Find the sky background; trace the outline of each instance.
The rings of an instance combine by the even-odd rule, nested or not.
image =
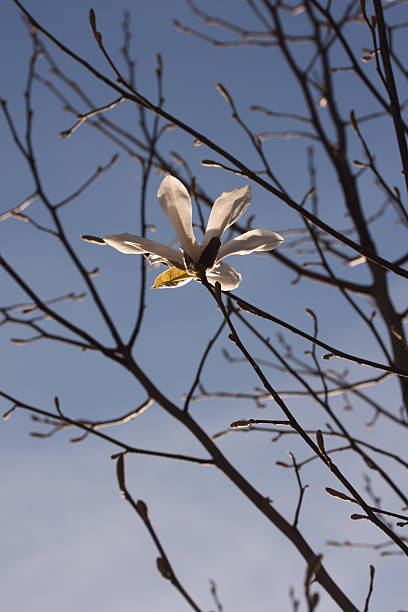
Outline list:
[[[191,609],[155,569],[156,551],[141,521],[120,497],[111,455],[118,449],[90,436],[82,444],[70,444],[71,431],[40,441],[27,433],[42,430],[22,410],[0,425],[0,490],[1,542],[0,601],[9,612],[67,610],[183,612]],[[288,583],[301,595],[305,566],[295,549],[215,470],[164,460],[134,456],[127,459],[128,486],[135,499],[143,499],[179,579],[203,610],[215,609],[209,590],[209,578],[215,579],[225,611],[289,611]],[[246,137],[239,131],[215,85],[221,81],[233,95],[256,133],[277,129],[277,123],[247,109],[253,103],[293,112],[299,110],[299,93],[278,54],[256,48],[217,49],[175,30],[172,19],[199,27],[183,1],[93,0],[98,26],[113,57],[120,62],[122,11],[130,10],[133,53],[137,60],[137,85],[147,97],[155,99],[156,52],[163,54],[166,109],[231,151],[249,165],[256,165]],[[28,337],[24,328],[0,328],[2,346],[1,389],[29,403],[52,412],[55,394],[69,417],[107,418],[126,413],[144,401],[147,395],[126,372],[96,354],[44,341],[21,346],[8,343],[9,337]],[[126,337],[134,325],[138,293],[139,259],[81,242],[80,234],[138,233],[141,173],[137,162],[121,151],[118,163],[64,210],[63,219],[68,235],[87,269],[101,268],[96,284],[120,332]],[[148,291],[145,321],[135,352],[146,374],[179,405],[190,386],[209,336],[214,334],[222,319],[206,292],[194,282],[176,291]],[[369,563],[377,567],[373,612],[388,610],[388,590],[392,590],[395,609],[406,607],[408,595],[399,557],[379,557],[376,552],[326,547],[327,539],[365,541],[373,537],[370,525],[345,520],[350,508],[326,495],[324,487],[337,485],[323,467],[313,462],[303,476],[313,490],[306,494],[301,521],[309,540],[357,606],[362,607],[368,586]],[[230,263],[244,275],[238,295],[311,333],[311,325],[304,308],[313,308],[318,315],[322,338],[338,347],[384,361],[377,348],[333,290],[303,281],[292,288],[293,274],[264,256],[232,259]],[[75,121],[48,90],[37,84],[34,89],[34,143],[45,190],[54,203],[67,196],[119,149],[85,123],[69,140],[57,137]],[[56,241],[25,223],[10,219],[0,225],[1,252],[45,299],[85,288]],[[294,513],[298,496],[294,473],[276,468],[275,460],[287,460],[287,447],[300,459],[308,454],[296,439],[271,445],[268,434],[237,434],[220,439],[221,450],[285,515]],[[24,97],[31,44],[18,10],[11,0],[2,3],[0,25],[1,97],[6,99],[21,136],[24,132]],[[89,5],[81,0],[26,0],[25,7],[54,35],[106,74],[111,73],[95,44],[88,22]],[[197,442],[155,404],[134,422],[109,433],[140,447],[204,456]],[[163,137],[161,151],[182,153],[213,200],[222,192],[247,184],[241,178],[199,164],[214,153],[192,144],[192,138],[174,129]],[[24,200],[34,190],[32,179],[2,119],[0,123],[0,164],[3,172],[0,214]],[[202,378],[206,390],[247,392],[259,383],[245,365],[224,362],[222,347],[237,356],[225,332],[217,342]],[[279,418],[278,410],[269,403],[262,413],[249,401],[209,400],[192,404],[192,413],[210,434],[221,430],[238,418]],[[272,141],[268,150],[276,173],[297,200],[309,189],[305,147],[288,140]],[[256,214],[254,225],[280,232],[300,225],[295,215],[255,186],[253,201],[246,215]],[[317,151],[319,191],[325,206],[321,216],[335,227],[347,227],[331,170]],[[112,342],[102,320],[89,300],[62,303],[57,309],[104,342]],[[78,66],[48,45],[60,66],[86,89],[97,106],[108,104],[116,97]],[[159,207],[155,194],[162,178],[153,174],[149,187],[147,219],[158,231],[148,237],[170,243],[173,231]],[[383,146],[382,167],[386,176],[397,175],[393,143],[385,122],[370,135],[372,146]],[[382,256],[398,256],[404,239],[391,214],[373,232],[384,237]],[[138,134],[138,111],[126,102],[110,112],[108,117]],[[372,108],[345,76],[337,95],[355,110]],[[1,272],[0,306],[26,301],[21,291]],[[373,413],[358,404],[345,418],[358,435],[367,435],[365,425]],[[224,1],[224,14],[254,26],[244,2]],[[395,386],[391,381],[375,391],[377,400],[399,405]],[[355,458],[339,456],[339,465],[356,479],[366,469]],[[308,403],[295,399],[287,403],[305,425],[312,422]],[[384,422],[379,436],[392,438],[396,450],[405,443],[396,430]],[[366,213],[376,211],[381,201],[367,180]],[[406,289],[401,278],[392,280],[397,306],[406,305]],[[39,223],[50,221],[38,201],[28,209]],[[293,388],[289,380],[269,370],[272,383],[279,388]],[[350,279],[369,281],[362,266],[344,272]],[[337,609],[321,590],[320,611]],[[268,357],[242,332],[257,357]],[[302,352],[310,347],[287,338]],[[260,325],[271,336],[280,330]],[[10,405],[0,398],[0,408],[5,412]],[[332,403],[342,412],[344,399]],[[49,79],[41,60],[38,71]],[[155,274],[148,271],[148,283],[152,285]]]

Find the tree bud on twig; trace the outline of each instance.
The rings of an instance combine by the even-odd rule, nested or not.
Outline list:
[[[172,576],[172,573],[170,568],[166,560],[162,557],[158,557],[156,560],[156,564],[159,571],[163,578],[167,580],[171,580]]]

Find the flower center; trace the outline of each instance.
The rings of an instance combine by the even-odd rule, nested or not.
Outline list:
[[[220,237],[214,236],[209,242],[201,254],[197,263],[184,251],[184,262],[186,271],[191,275],[198,276],[203,275],[207,269],[211,269],[215,263],[217,255],[221,245]]]

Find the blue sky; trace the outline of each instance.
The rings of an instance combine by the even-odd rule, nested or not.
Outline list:
[[[46,440],[29,437],[28,432],[42,429],[20,411],[0,426],[2,549],[0,596],[9,612],[67,610],[183,612],[189,608],[174,589],[155,570],[156,551],[138,517],[120,497],[111,455],[116,449],[95,438],[70,445],[71,430]],[[222,476],[210,468],[134,456],[127,459],[128,486],[135,497],[144,499],[178,577],[204,610],[213,609],[208,580],[214,578],[225,610],[289,610],[288,585],[292,584],[300,597],[305,567],[295,550]],[[166,109],[203,132],[249,164],[256,163],[247,141],[232,120],[227,106],[214,85],[223,82],[256,132],[277,129],[277,124],[247,110],[254,103],[297,112],[300,96],[277,54],[272,58],[259,48],[216,49],[175,30],[172,19],[198,26],[182,0],[141,2],[93,0],[98,26],[114,58],[120,60],[122,10],[130,9],[138,87],[148,97],[155,98],[156,52],[163,54]],[[145,393],[126,372],[97,355],[43,341],[21,346],[8,343],[9,337],[28,337],[23,329],[2,327],[2,389],[44,410],[53,410],[53,397],[58,394],[63,409],[70,417],[106,418],[125,413],[145,400]],[[118,162],[64,211],[63,220],[73,244],[88,269],[101,268],[96,283],[120,332],[126,337],[134,323],[138,294],[138,259],[81,242],[80,234],[138,233],[141,172],[137,162],[121,150]],[[209,335],[215,333],[221,316],[204,290],[194,282],[176,291],[148,291],[144,327],[134,351],[147,375],[178,404],[190,386]],[[345,520],[348,508],[324,494],[324,487],[337,485],[316,461],[302,477],[312,485],[301,515],[308,538],[355,603],[361,606],[368,588],[368,563],[377,565],[375,612],[384,610],[387,589],[394,591],[396,605],[403,606],[407,596],[398,557],[381,558],[371,551],[350,551],[325,547],[326,539],[366,540],[373,536],[369,525]],[[329,343],[382,361],[381,354],[333,290],[303,282],[292,288],[293,275],[265,256],[231,259],[244,278],[238,294],[311,333],[306,307],[313,308],[319,316],[322,337]],[[59,132],[70,127],[74,120],[45,88],[37,84],[34,91],[34,143],[45,188],[52,201],[62,200],[119,149],[85,123],[68,139],[59,139]],[[45,299],[84,289],[80,278],[54,240],[25,223],[10,219],[0,225],[1,252]],[[298,494],[294,474],[275,468],[275,460],[286,460],[286,443],[270,444],[270,435],[232,434],[219,441],[223,452],[284,512],[294,512]],[[0,30],[0,53],[3,58],[1,97],[6,99],[20,133],[24,134],[24,92],[31,44],[17,7],[9,0],[3,3]],[[88,19],[89,6],[82,1],[26,0],[25,6],[53,34],[108,75],[109,70],[92,37]],[[197,443],[155,404],[131,424],[109,433],[143,448],[203,455]],[[203,147],[194,147],[190,136],[171,130],[162,140],[162,153],[177,151],[187,159],[193,171],[214,199],[222,192],[247,183],[239,177],[199,165],[201,160],[215,155]],[[0,124],[0,164],[3,169],[1,213],[22,201],[33,189],[32,179],[2,120]],[[230,390],[246,392],[260,383],[244,365],[225,363],[220,349],[235,351],[224,332],[213,350],[215,356],[206,366],[202,383],[210,391]],[[262,414],[248,401],[208,400],[191,405],[195,417],[212,434],[239,418],[279,418],[278,410],[269,403]],[[269,151],[274,169],[298,200],[309,189],[305,148],[286,140],[272,140]],[[253,202],[246,215],[256,214],[256,226],[279,231],[300,225],[295,215],[255,186]],[[64,302],[57,310],[106,343],[112,340],[89,299],[78,303]],[[98,106],[108,104],[116,97],[84,71],[49,45],[62,68],[85,87]],[[321,164],[319,178],[324,216],[336,227],[347,225],[340,205],[329,206],[337,196],[333,175],[316,153]],[[170,243],[173,232],[157,203],[156,192],[162,177],[151,176],[147,212],[148,222],[158,227],[152,238]],[[138,111],[125,102],[110,112],[108,117],[138,134]],[[380,231],[385,233],[383,256],[396,255],[404,236],[387,217]],[[0,274],[2,306],[24,300],[23,295],[4,273]],[[348,425],[363,433],[372,412],[357,404],[358,410],[346,416]],[[245,3],[225,0],[225,14],[233,10],[237,21],[250,19]],[[307,424],[310,404],[293,399],[289,407]],[[393,384],[386,383],[376,397],[398,405]],[[365,470],[343,455],[338,461],[349,476]],[[50,221],[38,201],[28,209],[40,224]],[[396,299],[403,306],[407,292],[400,279],[393,279]],[[392,143],[384,125],[371,135],[374,142]],[[395,437],[395,448],[405,443],[386,422],[380,435]],[[367,183],[367,207],[376,210],[380,201]],[[382,159],[385,174],[395,169],[395,157],[389,152]],[[362,267],[343,272],[358,281],[369,277]],[[294,438],[287,448],[304,458],[306,450]],[[288,388],[289,380],[270,371],[272,383]],[[268,358],[255,343],[242,332],[256,356]],[[323,593],[321,609],[329,612],[336,608]],[[350,92],[346,78],[339,94],[347,103]],[[268,335],[280,330],[259,324]],[[364,104],[358,91],[356,105]],[[0,399],[3,412],[10,406]],[[47,76],[40,59],[39,72]],[[148,272],[149,285],[155,274]]]

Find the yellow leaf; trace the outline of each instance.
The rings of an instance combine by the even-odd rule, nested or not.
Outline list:
[[[171,267],[156,278],[152,288],[172,288],[180,286],[184,284],[190,280],[197,277],[189,275],[185,270],[182,270],[176,267]]]

